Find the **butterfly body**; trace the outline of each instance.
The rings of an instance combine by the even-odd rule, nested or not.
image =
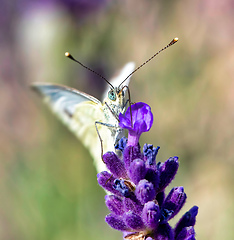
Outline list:
[[[44,99],[44,100],[51,109],[68,127],[81,141],[89,150],[94,160],[98,172],[107,169],[101,159],[101,144],[97,133],[96,126],[102,140],[103,148],[103,152],[111,151],[115,151],[114,145],[118,142],[120,138],[124,136],[124,130],[118,127],[118,119],[119,113],[124,113],[128,100],[127,92],[120,83],[127,75],[133,71],[134,65],[133,63],[128,63],[123,69],[119,75],[111,81],[114,87],[105,92],[105,97],[102,102],[90,95],[75,89],[65,86],[47,83],[33,83],[33,89],[36,90]],[[129,79],[127,83],[128,85]]]

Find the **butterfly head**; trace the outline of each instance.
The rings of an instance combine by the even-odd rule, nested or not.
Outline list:
[[[108,95],[107,97],[109,101],[114,102],[122,102],[125,97],[125,92],[126,92],[125,88],[115,87],[113,88],[112,88],[108,91]]]

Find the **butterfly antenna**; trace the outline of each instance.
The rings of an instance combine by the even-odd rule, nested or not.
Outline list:
[[[142,64],[138,67],[132,72],[123,80],[119,86],[122,84],[132,75],[142,67],[150,61],[160,53],[174,44],[178,41],[178,38],[174,38],[170,43],[159,51],[155,53],[155,54]]]
[[[66,51],[65,56],[76,62],[86,69],[92,72],[104,80],[110,85],[113,90],[114,88],[114,86],[104,77],[95,71],[81,63],[81,62],[77,60],[68,52],[67,53]]]

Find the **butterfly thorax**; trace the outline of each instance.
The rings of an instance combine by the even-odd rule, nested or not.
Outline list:
[[[124,91],[118,87],[109,90],[107,98],[104,99],[103,104],[103,111],[105,120],[104,121],[110,125],[112,126],[109,128],[111,132],[112,137],[114,137],[115,141],[116,144],[120,138],[124,136],[124,130],[119,128],[118,120],[119,116],[120,113],[124,113],[127,104],[127,100],[125,95],[125,91]]]
[[[103,104],[103,109],[105,117],[108,121],[109,122],[114,121],[112,122],[118,123],[118,120],[119,114],[124,112],[125,111],[126,103],[125,95],[125,91],[124,91],[118,87],[114,88],[109,90],[107,98],[104,99]]]

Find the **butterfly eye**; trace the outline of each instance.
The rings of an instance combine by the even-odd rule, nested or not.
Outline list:
[[[113,101],[117,100],[116,99],[116,93],[112,90],[111,89],[108,93],[108,98]]]

